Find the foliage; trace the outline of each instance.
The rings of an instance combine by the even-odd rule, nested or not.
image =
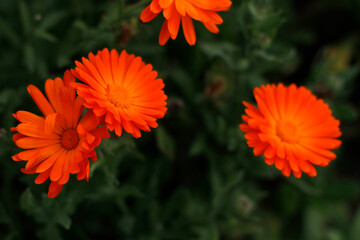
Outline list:
[[[140,23],[139,14],[148,1],[106,1],[84,0],[47,1],[3,0],[0,4],[0,152],[1,181],[0,196],[0,239],[127,239],[131,240],[180,239],[208,240],[223,239],[326,239],[333,240],[358,239],[360,226],[359,162],[357,148],[360,143],[359,112],[359,50],[360,0],[285,1],[281,0],[234,0],[231,10],[220,15],[225,19],[217,36],[212,34],[199,24],[195,24],[198,40],[196,47],[189,47],[181,33],[176,41],[171,41],[163,48],[156,43],[162,22],[158,19],[148,24]],[[20,109],[39,112],[26,92],[26,86],[31,83],[42,89],[46,79],[62,75],[65,69],[74,68],[74,60],[105,47],[123,49],[142,57],[146,62],[151,63],[165,81],[165,91],[168,96],[168,112],[165,118],[159,121],[159,127],[137,139],[128,134],[106,140],[98,149],[99,161],[91,164],[90,182],[79,182],[72,178],[57,199],[47,199],[46,193],[47,186],[34,184],[35,176],[23,175],[19,170],[25,164],[12,161],[11,156],[19,151],[12,142],[10,128],[17,123],[10,114]],[[329,103],[336,117],[342,121],[343,145],[337,152],[338,158],[326,168],[320,169],[317,178],[285,178],[273,167],[267,166],[261,157],[254,157],[238,127],[243,111],[242,100],[252,102],[252,88],[270,82],[294,83],[307,86],[317,95]]]

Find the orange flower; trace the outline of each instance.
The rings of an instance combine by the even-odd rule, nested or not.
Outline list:
[[[157,72],[152,70],[152,65],[144,63],[140,57],[136,57],[128,54],[124,51],[119,55],[117,51],[113,49],[110,54],[108,49],[104,49],[96,54],[89,53],[89,59],[83,58],[81,63],[76,61],[77,67],[71,72],[79,79],[86,84],[75,83],[78,95],[85,99],[84,106],[93,110],[98,117],[105,116],[104,120],[109,130],[114,131],[119,137],[122,133],[122,129],[130,133],[137,138],[141,136],[140,129],[146,131],[150,131],[149,126],[155,128],[158,126],[156,120],[164,117],[167,110],[166,105],[166,101],[167,97],[162,89],[165,87],[162,79],[157,79]]]
[[[153,0],[150,5],[145,8],[141,14],[140,19],[144,22],[148,22],[152,20],[162,11],[165,18],[159,37],[159,45],[165,45],[169,38],[175,39],[177,37],[181,21],[184,34],[187,41],[190,45],[195,45],[196,41],[196,36],[193,24],[192,19],[202,22],[208,30],[214,33],[218,33],[219,31],[217,25],[222,24],[223,20],[216,12],[221,11],[227,11],[233,3],[229,0]]]
[[[110,136],[106,127],[98,127],[99,121],[92,111],[87,111],[85,115],[81,117],[83,110],[83,98],[75,96],[75,89],[69,85],[76,80],[69,71],[65,71],[64,82],[60,77],[53,80],[47,80],[45,84],[45,89],[48,101],[39,89],[32,85],[27,88],[29,93],[45,117],[41,117],[26,111],[19,111],[13,116],[21,123],[11,129],[15,132],[13,139],[17,146],[26,150],[19,153],[13,156],[13,160],[18,161],[27,161],[25,168],[21,169],[23,173],[30,174],[39,173],[38,177],[34,180],[36,184],[40,184],[50,177],[51,182],[49,188],[48,197],[53,198],[59,194],[64,184],[68,182],[70,173],[77,174],[77,180],[86,179],[88,182],[89,174],[89,158],[97,160],[96,153],[93,149],[99,145],[102,139]]]
[[[340,140],[334,139],[342,135],[339,128],[340,122],[333,117],[331,111],[326,103],[322,100],[315,97],[309,90],[304,87],[297,87],[293,84],[286,88],[282,83],[276,86],[273,84],[255,88],[254,93],[258,108],[244,101],[246,115],[243,115],[244,124],[240,124],[240,128],[245,134],[249,147],[255,148],[253,151],[256,156],[263,154],[265,157],[265,162],[269,165],[275,164],[276,168],[282,171],[283,175],[288,176],[293,173],[295,177],[300,178],[303,172],[312,177],[316,176],[316,170],[312,164],[320,166],[327,166],[329,162],[335,159],[336,155],[330,150],[338,148],[342,144]]]

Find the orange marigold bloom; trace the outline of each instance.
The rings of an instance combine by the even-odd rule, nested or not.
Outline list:
[[[124,51],[120,54],[114,49],[110,54],[108,49],[104,49],[96,54],[90,53],[88,59],[82,57],[82,63],[76,61],[77,67],[72,71],[74,75],[84,83],[75,83],[78,95],[85,99],[84,106],[93,110],[95,114],[99,117],[103,116],[108,129],[115,132],[119,137],[122,133],[122,129],[130,133],[137,138],[141,136],[140,129],[146,131],[150,131],[149,126],[155,128],[158,126],[156,120],[164,117],[167,110],[166,105],[166,101],[167,97],[162,89],[165,87],[162,79],[157,79],[157,72],[152,70],[152,64],[144,64],[141,57],[136,57],[132,54],[130,55]]]
[[[221,11],[227,11],[233,3],[229,0],[153,0],[150,5],[145,8],[141,14],[140,19],[144,22],[148,22],[152,20],[162,11],[165,18],[159,37],[159,45],[165,45],[169,38],[175,39],[177,37],[181,21],[184,34],[187,41],[190,45],[195,45],[196,41],[196,36],[192,19],[202,22],[208,30],[214,33],[218,33],[219,31],[217,25],[222,24],[223,20],[216,12]]]
[[[258,106],[256,107],[244,101],[246,115],[241,116],[245,123],[240,125],[240,129],[244,132],[247,140],[248,146],[253,148],[254,155],[258,156],[262,154],[265,156],[265,162],[269,165],[275,164],[276,168],[282,171],[282,175],[289,176],[292,172],[295,177],[300,178],[303,172],[314,178],[317,173],[313,165],[326,166],[337,157],[331,150],[337,148],[341,145],[341,141],[336,138],[342,135],[339,128],[340,122],[333,117],[331,111],[326,103],[322,100],[315,97],[309,90],[304,87],[297,87],[293,84],[286,88],[283,84],[273,85],[268,85],[254,89],[254,95]]]
[[[41,111],[45,115],[42,117],[26,111],[19,111],[13,116],[21,123],[11,129],[14,133],[13,140],[17,146],[26,150],[19,153],[13,156],[13,160],[18,161],[27,161],[25,168],[21,169],[23,173],[30,174],[40,173],[34,183],[39,184],[43,183],[46,179],[50,178],[51,182],[49,188],[48,197],[53,198],[57,196],[62,189],[64,184],[68,182],[70,174],[77,174],[77,180],[86,179],[88,182],[89,174],[89,158],[96,162],[97,158],[94,148],[99,145],[102,139],[110,136],[106,127],[98,127],[99,120],[92,111],[87,111],[85,115],[81,117],[83,110],[83,98],[75,96],[75,89],[69,85],[75,80],[70,71],[66,71],[64,77],[64,82],[60,77],[54,80],[48,79],[45,84],[46,98],[37,87],[30,85],[27,87],[29,93]]]

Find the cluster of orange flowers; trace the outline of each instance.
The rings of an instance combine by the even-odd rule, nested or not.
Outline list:
[[[98,146],[103,139],[110,137],[109,130],[120,136],[124,130],[137,138],[141,136],[140,130],[147,131],[158,126],[157,119],[163,118],[167,110],[163,79],[158,78],[151,64],[145,64],[142,59],[124,51],[120,54],[115,50],[104,49],[96,54],[90,53],[87,58],[82,58],[82,62],[76,61],[76,67],[65,72],[63,79],[47,80],[45,84],[45,97],[38,88],[32,85],[28,86],[29,93],[44,116],[39,116],[26,111],[19,111],[13,116],[21,123],[11,129],[14,133],[13,138],[16,145],[25,150],[13,156],[14,161],[27,161],[26,167],[20,170],[27,174],[39,174],[34,183],[40,184],[49,178],[51,182],[49,188],[48,195],[51,199],[57,196],[68,181],[70,174],[76,174],[78,180],[89,179],[89,158],[96,162],[97,156],[94,148]],[[313,177],[317,174],[313,165],[325,166],[337,156],[331,150],[339,147],[342,141],[335,139],[342,135],[339,128],[340,122],[333,117],[328,105],[316,97],[304,87],[277,85],[272,84],[253,89],[257,107],[245,102],[246,111],[240,129],[244,132],[247,143],[252,148],[255,156],[264,155],[266,164],[274,165],[286,176],[290,176],[291,171],[295,177],[301,177],[303,172]],[[159,43],[163,45],[171,38],[176,39],[181,21],[186,40],[191,45],[195,44],[196,38],[192,19],[202,22],[207,29],[216,34],[219,30],[217,26],[222,23],[222,18],[215,12],[228,10],[231,5],[231,0],[153,0],[149,6],[145,8],[140,17],[144,22],[152,21],[161,11],[166,19],[160,32]]]
[[[121,135],[123,129],[137,138],[141,135],[140,130],[150,131],[150,127],[157,128],[156,120],[163,117],[167,111],[166,104],[167,97],[163,91],[164,85],[163,80],[158,78],[151,64],[145,64],[140,57],[128,54],[124,51],[120,54],[115,50],[104,49],[95,55],[90,53],[88,58],[82,58],[82,63],[76,62],[77,68],[65,71],[64,79],[47,80],[45,84],[46,97],[33,85],[28,86],[28,91],[31,96],[44,116],[38,116],[32,113],[24,111],[19,111],[13,116],[21,123],[11,129],[15,133],[12,138],[17,146],[26,150],[13,156],[14,161],[28,161],[22,172],[29,174],[40,173],[34,182],[40,184],[49,178],[51,182],[48,194],[50,198],[56,197],[60,192],[64,184],[68,182],[70,174],[76,174],[78,180],[89,179],[89,158],[96,162],[97,156],[94,148],[100,144],[102,139],[110,137],[108,130],[114,131],[117,136]],[[79,79],[82,83],[75,82],[75,77]],[[85,106],[88,110],[82,115]]]

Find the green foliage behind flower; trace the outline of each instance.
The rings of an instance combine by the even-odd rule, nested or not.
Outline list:
[[[358,147],[360,143],[359,97],[360,45],[359,37],[360,15],[360,0],[285,1],[281,0],[234,0],[231,10],[220,14],[224,20],[217,35],[212,34],[199,24],[196,28],[198,41],[195,47],[188,47],[182,34],[164,47],[158,46],[158,31],[163,23],[156,19],[150,24],[142,24],[138,16],[149,1],[104,1],[86,0],[48,1],[2,0],[0,6],[0,239],[123,239],[136,240],[179,239],[217,240],[256,239],[357,240],[360,233],[360,185]],[[20,109],[38,112],[25,90],[29,83],[42,87],[46,79],[61,76],[66,68],[74,68],[74,60],[79,60],[90,51],[94,52],[105,47],[123,49],[140,56],[159,72],[165,83],[165,91],[168,96],[168,113],[159,123],[159,127],[137,139],[126,133],[119,138],[106,139],[97,151],[99,160],[91,165],[89,182],[70,181],[56,199],[47,199],[46,192],[47,186],[34,184],[34,176],[20,174],[19,168],[24,166],[10,158],[19,151],[12,142],[9,129],[16,124],[11,114]],[[252,102],[252,87],[273,82],[295,83],[306,86],[330,105],[335,116],[342,121],[343,145],[337,151],[338,158],[325,169],[318,168],[318,178],[286,178],[273,168],[266,165],[261,157],[254,157],[238,127],[244,110],[242,100]]]

